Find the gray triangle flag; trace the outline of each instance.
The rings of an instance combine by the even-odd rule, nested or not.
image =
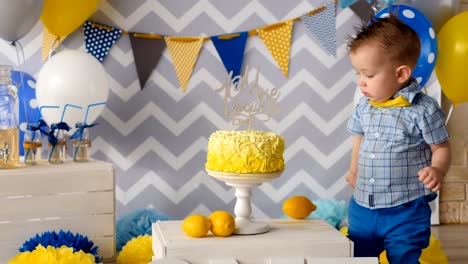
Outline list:
[[[166,44],[163,38],[146,37],[141,34],[135,33],[129,33],[131,44],[138,76],[141,88],[143,89],[149,77],[154,69],[158,63],[163,51],[166,47]]]
[[[350,6],[351,10],[359,17],[360,17],[363,22],[363,23],[367,24],[368,21],[373,17],[375,12],[373,11],[372,7],[371,3],[370,5],[367,1],[358,1]]]
[[[320,42],[322,46],[326,49],[328,53],[333,55],[336,57],[337,48],[336,39],[336,25],[335,2],[331,1],[326,4],[326,9],[316,14],[310,16],[306,15],[301,16],[301,20],[306,24],[309,29],[317,38]]]

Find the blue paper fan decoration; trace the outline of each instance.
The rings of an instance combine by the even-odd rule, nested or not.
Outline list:
[[[29,240],[25,242],[18,252],[31,252],[40,244],[44,247],[51,246],[57,248],[62,246],[66,246],[72,248],[74,252],[82,250],[83,252],[92,254],[95,258],[96,263],[100,263],[101,258],[97,256],[98,250],[98,246],[95,246],[93,241],[89,240],[87,237],[80,234],[74,234],[69,231],[66,232],[60,229],[59,233],[47,231],[40,235],[38,234]]]

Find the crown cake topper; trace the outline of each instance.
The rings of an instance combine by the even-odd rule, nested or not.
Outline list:
[[[258,85],[259,71],[258,69],[253,83],[249,83],[248,78],[248,65],[244,71],[244,76],[239,75],[232,78],[233,71],[229,73],[228,78],[217,91],[224,91],[224,114],[232,119],[232,124],[236,126],[247,126],[247,129],[250,129],[253,122],[262,123],[269,121],[272,117],[279,113],[281,110],[278,100],[280,94],[278,88],[264,89]]]

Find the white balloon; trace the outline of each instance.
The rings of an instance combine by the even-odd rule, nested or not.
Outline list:
[[[74,128],[75,124],[84,121],[85,114],[89,105],[99,103],[106,102],[108,97],[109,89],[107,74],[104,68],[98,60],[89,54],[80,51],[72,50],[67,50],[58,53],[50,58],[43,66],[39,73],[36,84],[36,97],[39,107],[46,106],[59,106],[59,109],[47,108],[42,109],[42,117],[49,125],[60,122],[65,105],[70,104],[82,107],[82,109],[67,107],[63,119],[70,127]],[[86,122],[88,124],[92,123],[104,109],[104,105],[100,105],[95,107],[91,107],[88,114]]]

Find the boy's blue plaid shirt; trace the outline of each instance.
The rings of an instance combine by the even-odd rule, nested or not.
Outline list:
[[[393,97],[404,96],[412,105],[407,107],[393,107],[377,108],[371,105],[366,97],[361,98],[348,123],[348,130],[353,133],[363,135],[359,152],[358,167],[358,174],[354,194],[355,201],[362,206],[370,208],[386,208],[400,205],[426,195],[436,196],[432,191],[426,188],[418,179],[418,171],[425,167],[430,166],[432,153],[429,144],[436,144],[444,142],[449,138],[445,123],[444,113],[434,99],[423,93],[417,82],[413,80],[410,85],[397,92]]]

